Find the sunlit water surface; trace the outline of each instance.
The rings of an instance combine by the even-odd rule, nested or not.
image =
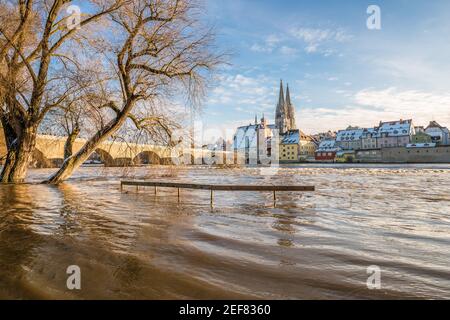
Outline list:
[[[84,168],[65,184],[54,186],[35,184],[0,186],[0,298],[67,299],[255,299],[327,299],[450,298],[450,165],[424,166],[295,166],[282,168],[277,172],[261,172],[257,169],[215,169],[207,168],[173,169],[161,167],[124,169]],[[207,191],[182,190],[180,203],[175,190],[159,190],[156,197],[152,188],[136,192],[135,187],[120,191],[119,180],[135,178],[165,181],[261,184],[265,183],[315,185],[316,193],[285,193],[279,195],[276,208],[271,193],[216,192],[213,209]],[[66,288],[66,268],[76,264],[81,268],[82,290],[72,292]],[[381,267],[381,290],[369,290],[366,285],[368,267],[373,265]],[[49,170],[32,170],[29,182],[38,182],[50,174]]]

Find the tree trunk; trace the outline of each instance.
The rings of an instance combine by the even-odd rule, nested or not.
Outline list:
[[[14,166],[16,153],[10,150],[9,149],[3,166],[0,175],[0,182],[3,183],[8,183],[9,181],[9,176],[11,171],[13,167]]]
[[[64,160],[68,159],[70,157],[73,155],[73,145],[78,136],[80,132],[80,130],[79,128],[75,128],[69,135],[66,141],[64,148]]]
[[[6,156],[5,161],[0,174],[0,182],[5,183],[7,182],[12,167],[13,167],[15,160],[15,153],[13,150],[13,145],[17,138],[14,130],[7,119],[6,115],[2,113],[1,119],[2,129],[4,133],[4,136],[7,153]]]
[[[58,184],[69,178],[73,173],[77,169],[85,162],[96,149],[97,142],[92,147],[88,146],[83,147],[78,153],[66,159],[60,169],[52,176],[45,183]]]
[[[69,178],[75,170],[79,168],[90,156],[98,147],[103,141],[110,137],[113,132],[111,134],[107,134],[103,135],[100,133],[97,134],[92,138],[74,155],[66,159],[61,167],[54,175],[50,177],[46,183],[58,184]]]
[[[44,183],[58,184],[69,178],[73,173],[77,169],[83,164],[98,147],[103,142],[113,135],[125,122],[134,105],[135,101],[134,99],[129,99],[120,113],[104,128],[99,131],[88,141],[85,144],[76,154],[66,159],[60,169]]]
[[[1,183],[22,183],[25,179],[28,169],[29,163],[31,162],[36,143],[37,131],[34,127],[28,127],[23,130],[19,136],[11,142],[7,142],[8,148],[8,153],[0,178]],[[11,135],[5,138],[6,140],[11,139]]]

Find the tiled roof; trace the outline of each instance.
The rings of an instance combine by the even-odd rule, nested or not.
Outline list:
[[[411,131],[412,127],[412,120],[402,120],[398,121],[386,122],[381,122],[379,127],[363,129],[362,138],[367,138],[371,137],[378,138],[384,135],[390,137],[402,136],[409,135]]]
[[[317,152],[332,151],[338,151],[339,148],[336,145],[336,140],[325,140],[321,142],[317,151]]]
[[[336,141],[340,142],[343,141],[355,141],[361,139],[364,129],[352,129],[350,130],[342,130],[337,133]]]
[[[300,130],[289,130],[281,139],[281,144],[297,144],[301,141],[313,141],[313,139]]]
[[[412,120],[399,120],[401,121],[386,122],[382,122],[379,127],[378,132],[381,135],[386,134],[384,135],[391,136],[402,136],[409,135],[411,131],[412,124]]]
[[[427,128],[425,129],[432,128],[438,128],[442,129],[445,127],[443,127],[438,123],[435,121],[431,121]]]
[[[300,131],[298,130],[291,130],[293,131],[288,131],[283,137],[281,141],[281,144],[298,144],[300,140]]]

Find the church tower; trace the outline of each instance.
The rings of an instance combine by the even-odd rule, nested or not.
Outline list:
[[[276,109],[275,120],[275,124],[280,133],[280,135],[284,134],[288,129],[287,113],[286,102],[284,96],[284,89],[282,80],[281,79],[280,85],[279,100]]]
[[[287,85],[286,100],[286,104],[288,124],[289,130],[295,130],[297,129],[295,117],[295,108],[293,104],[291,102],[290,96],[289,85]]]

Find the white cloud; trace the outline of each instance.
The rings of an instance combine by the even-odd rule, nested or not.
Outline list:
[[[307,43],[316,43],[318,44],[327,41],[345,42],[353,38],[342,29],[334,30],[329,29],[309,28],[299,27],[297,28],[292,28],[290,31],[293,36]]]
[[[250,51],[251,50],[255,52],[265,53],[269,53],[273,52],[273,48],[269,46],[263,46],[258,44],[254,44],[250,47]]]
[[[411,117],[429,118],[431,114],[444,118],[447,122],[450,118],[450,93],[427,92],[412,90],[401,91],[393,87],[387,89],[378,91],[374,90],[365,90],[358,92],[355,96],[355,102],[361,105],[370,106],[381,109],[388,113],[405,114]]]
[[[248,77],[241,74],[235,75],[226,75],[219,77],[217,87],[213,89],[208,100],[207,105],[228,105],[236,110],[238,107],[240,112],[259,113],[269,110],[276,104],[275,94],[276,90],[271,86],[277,82],[263,75],[255,77]]]
[[[429,121],[434,120],[438,121],[441,125],[450,126],[450,94],[439,92],[428,92],[412,90],[406,90],[402,91],[395,88],[388,88],[384,90],[378,90],[368,89],[357,92],[353,97],[354,104],[339,108],[300,108],[298,118],[301,129],[309,133],[332,130],[342,129],[349,125],[357,125],[363,127],[372,127],[377,125],[381,121],[388,121],[402,119],[413,119],[416,125],[427,125]]]
[[[292,56],[296,55],[298,51],[297,49],[286,46],[282,46],[280,49],[280,51],[283,55]]]
[[[319,47],[315,44],[312,44],[308,45],[305,49],[305,51],[308,53],[313,53],[317,52],[318,48]]]
[[[250,50],[257,52],[264,53],[269,53],[273,52],[281,41],[281,38],[273,34],[267,37],[262,44],[254,43],[250,48]]]
[[[332,38],[333,34],[331,30],[325,29],[301,28],[294,28],[290,30],[292,34],[293,35],[297,38],[302,40],[308,43],[319,43],[329,39]]]
[[[326,57],[334,53],[334,50],[328,49],[321,49],[321,46],[326,43],[340,43],[348,41],[353,37],[344,31],[345,30],[339,29],[336,30],[328,29],[310,28],[300,27],[290,29],[290,34],[297,39],[302,41],[306,44],[305,51],[308,53],[323,53]]]
[[[334,49],[329,47],[333,43],[343,43],[353,38],[342,29],[335,29],[337,30],[327,29],[311,28],[297,27],[289,30],[282,36],[272,34],[266,37],[263,42],[254,43],[254,44],[250,46],[250,50],[261,53],[267,53],[278,52],[283,55],[292,56],[297,54],[299,50],[303,45],[299,46],[298,44],[298,40],[304,42],[304,51],[308,53],[319,53],[327,57],[337,52]],[[325,47],[326,43],[328,47]]]
[[[297,54],[298,50],[290,46],[280,44],[283,42],[283,38],[273,34],[267,37],[262,43],[254,43],[250,48],[251,51],[262,53],[271,53],[276,51],[283,55],[289,56],[293,56]]]
[[[280,43],[281,42],[281,38],[279,36],[272,34],[273,35],[269,35],[266,40],[266,44],[273,47]]]

